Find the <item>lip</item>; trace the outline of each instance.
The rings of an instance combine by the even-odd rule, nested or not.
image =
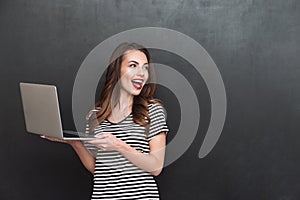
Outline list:
[[[136,79],[132,79],[132,81],[139,81],[144,82],[144,79],[140,78],[134,78]]]
[[[144,79],[132,79],[131,81],[134,88],[138,90],[142,89],[142,88],[144,84]]]

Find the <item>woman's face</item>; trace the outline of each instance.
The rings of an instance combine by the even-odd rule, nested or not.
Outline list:
[[[139,95],[144,85],[148,79],[149,76],[148,71],[148,61],[146,56],[142,51],[136,50],[128,50],[124,55],[123,60],[121,64],[121,80],[120,78],[121,90],[122,90],[130,94],[131,95]]]

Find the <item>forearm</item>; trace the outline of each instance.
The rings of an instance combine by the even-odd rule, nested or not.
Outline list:
[[[71,144],[72,147],[75,151],[83,164],[87,170],[91,172],[92,174],[94,173],[95,163],[95,159],[86,148],[81,142],[79,142],[77,143]]]
[[[98,135],[96,135],[96,139],[89,141],[89,143],[104,151],[118,151],[131,162],[138,167],[143,170],[149,172],[154,175],[158,175],[161,171],[163,166],[165,153],[166,140],[166,136],[164,132],[162,132],[153,138],[149,141],[149,145],[150,153],[148,154],[140,152],[115,136],[109,133],[105,133]]]
[[[143,153],[138,151],[137,150],[126,143],[125,142],[121,142],[119,146],[119,150],[118,151],[131,162],[135,165],[141,169],[146,171],[149,172],[154,175],[158,175],[161,171],[163,167],[165,151],[164,147],[156,151],[151,152],[148,154]]]

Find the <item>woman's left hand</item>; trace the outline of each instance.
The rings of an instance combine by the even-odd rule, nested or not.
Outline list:
[[[118,151],[122,142],[122,141],[112,134],[110,133],[100,133],[95,136],[96,139],[87,142],[93,145],[102,150],[107,151]]]

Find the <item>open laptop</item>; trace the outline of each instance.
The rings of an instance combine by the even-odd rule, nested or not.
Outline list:
[[[91,140],[95,139],[94,135],[88,134],[72,131],[67,131],[62,129],[62,125],[60,113],[59,104],[56,86],[52,85],[36,84],[32,83],[28,83],[20,82],[20,89],[22,102],[26,127],[26,130],[31,133],[48,136],[65,140]]]

